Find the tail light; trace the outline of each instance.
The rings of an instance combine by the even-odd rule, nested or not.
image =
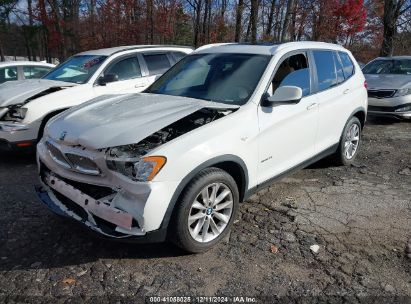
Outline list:
[[[368,84],[366,80],[364,82],[364,86],[367,90],[368,88]]]

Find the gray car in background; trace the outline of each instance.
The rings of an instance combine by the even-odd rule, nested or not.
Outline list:
[[[366,78],[368,85],[368,114],[380,116],[391,116],[399,118],[406,118],[411,119],[411,56],[397,56],[393,57],[376,58],[365,66],[362,70]]]

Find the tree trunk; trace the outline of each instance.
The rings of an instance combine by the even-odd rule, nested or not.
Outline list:
[[[289,27],[291,19],[292,12],[294,7],[295,0],[288,0],[287,3],[287,7],[285,16],[282,29],[281,37],[280,41],[283,42],[290,40],[289,39]]]
[[[400,11],[404,3],[404,0],[384,0],[384,9],[383,24],[384,28],[383,35],[383,41],[382,46],[380,52],[380,56],[393,56],[393,51],[394,40],[397,34],[397,29],[396,24],[401,12]]]
[[[199,40],[200,22],[201,12],[202,4],[202,0],[198,0],[200,1],[196,1],[195,11],[195,15],[194,34],[194,46],[197,48],[199,44]]]
[[[209,29],[208,18],[209,18],[208,14],[209,12],[209,8],[211,5],[211,0],[205,0],[205,7],[202,27],[202,38],[204,43],[209,43],[208,35]]]
[[[251,11],[250,15],[251,31],[251,43],[253,44],[257,43],[257,28],[258,10],[258,0],[251,0]]]
[[[274,17],[275,8],[275,4],[276,0],[272,0],[271,3],[270,11],[269,13],[267,26],[265,35],[266,34],[268,36],[270,35],[272,30]]]
[[[238,3],[236,11],[236,16],[235,35],[235,42],[240,42],[241,38],[242,26],[242,17],[244,6],[244,0],[239,0]]]

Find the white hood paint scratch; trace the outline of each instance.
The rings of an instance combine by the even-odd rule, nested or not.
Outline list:
[[[67,111],[54,118],[47,127],[47,134],[54,140],[59,142],[62,132],[66,133],[64,140],[65,144],[80,145],[94,149],[98,149],[137,143],[153,133],[203,108],[230,109],[239,107],[225,104],[177,96],[161,95],[145,94],[137,94],[102,96]]]
[[[31,80],[24,80],[7,82],[0,85],[0,107],[6,107],[12,105],[18,104],[25,103],[27,99],[36,95],[42,92],[51,88],[60,87],[71,87],[77,84],[58,81],[49,80],[43,79],[33,79]]]

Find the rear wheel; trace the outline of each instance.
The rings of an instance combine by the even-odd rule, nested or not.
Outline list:
[[[340,165],[349,165],[353,163],[358,153],[360,147],[361,141],[362,126],[361,123],[357,117],[352,117],[347,123],[343,131],[338,148],[334,156],[336,163]]]
[[[174,240],[177,245],[186,251],[194,253],[203,252],[211,248],[227,235],[234,219],[238,208],[239,196],[237,185],[232,177],[226,172],[217,168],[207,168],[200,172],[190,183],[183,194],[175,212],[174,226]]]

